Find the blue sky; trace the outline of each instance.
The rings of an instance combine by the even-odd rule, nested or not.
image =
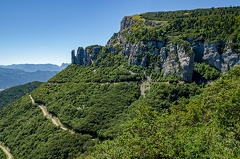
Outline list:
[[[60,65],[62,63],[70,63],[70,53],[72,49],[76,49],[80,46],[84,47],[96,44],[105,45],[112,34],[119,31],[121,19],[125,16],[146,12],[159,11],[169,11],[187,9],[219,7],[240,6],[240,0],[164,0],[166,1],[158,0],[0,0],[0,65],[32,63],[51,63]]]

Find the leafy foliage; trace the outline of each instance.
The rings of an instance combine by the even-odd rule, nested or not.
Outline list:
[[[128,42],[151,41],[172,41],[177,39],[177,43],[181,44],[186,46],[186,43],[193,40],[198,41],[220,42],[230,40],[233,42],[230,45],[232,49],[239,52],[240,46],[239,40],[240,34],[240,7],[227,7],[225,8],[197,9],[195,10],[184,10],[171,12],[152,12],[140,14],[138,18],[134,18],[137,15],[133,16],[134,21],[134,24],[129,28],[122,30],[122,33],[126,38]]]
[[[44,118],[39,108],[31,104],[31,101],[28,96],[24,96],[19,100],[0,111],[0,141],[2,142],[11,149],[11,152],[15,158],[22,159],[30,159],[34,158],[38,159],[42,158],[57,159],[74,158],[82,153],[86,150],[83,145],[90,145],[94,142],[89,135],[73,134],[68,133],[70,132],[63,131],[58,128],[54,127],[52,123]]]
[[[32,91],[38,87],[39,85],[40,87],[41,82],[34,81],[36,82],[33,82],[26,84],[13,87],[10,88],[0,92],[0,109],[9,104],[13,102],[21,97],[26,94]]]
[[[141,14],[142,17],[146,19],[158,21],[169,21],[169,24],[166,29],[166,32],[171,33],[182,35],[188,36],[193,35],[190,37],[201,37],[205,39],[225,40],[231,36],[234,32],[238,31],[239,25],[240,7],[227,7],[225,8],[200,9],[194,10],[186,10],[171,12],[153,12]]]
[[[183,98],[177,103],[171,106],[169,111],[164,111],[160,114],[155,110],[148,106],[144,106],[140,105],[134,108],[132,113],[133,117],[130,121],[125,123],[121,135],[113,140],[108,140],[97,146],[95,151],[92,155],[98,154],[98,158],[223,158],[239,158],[240,151],[240,144],[239,131],[240,133],[239,119],[240,108],[239,101],[239,91],[240,81],[239,77],[240,73],[240,67],[236,67],[231,71],[213,84],[208,87],[204,88],[201,94],[190,97],[190,99]]]
[[[5,157],[6,159],[6,156],[4,152],[0,149],[0,158],[4,159]]]
[[[10,148],[13,155],[20,159],[34,158],[39,159],[47,158],[52,159],[93,158],[240,158],[240,133],[239,119],[240,107],[239,103],[240,87],[240,67],[236,67],[227,73],[219,76],[219,72],[205,64],[197,64],[194,70],[209,80],[218,80],[208,85],[198,85],[194,83],[184,83],[179,81],[179,76],[174,74],[166,79],[162,79],[163,72],[156,72],[152,66],[145,68],[138,66],[129,66],[119,50],[115,52],[107,52],[103,46],[95,62],[90,66],[71,65],[30,93],[37,103],[33,104],[27,95],[12,103],[0,111],[0,140]],[[122,30],[123,34],[129,34],[128,41],[149,40],[164,40],[170,37],[177,37],[170,42],[177,43],[182,43],[183,48],[191,45],[185,40],[193,35],[198,40],[215,40],[233,38],[237,47],[239,42],[238,31],[239,24],[237,24],[239,13],[239,7],[204,10],[155,13],[149,13],[132,16],[136,22],[131,28]],[[42,104],[46,106],[47,110],[59,118],[66,127],[73,129],[75,133],[71,133],[54,126],[50,121],[43,117],[42,113],[37,104]],[[223,35],[215,36],[214,29],[217,33],[218,19],[223,20],[219,27],[228,27],[228,22],[232,23],[231,27],[237,31],[223,29]],[[141,96],[142,86],[148,87],[145,92],[146,96]],[[199,30],[199,25],[205,25],[201,27],[208,30]],[[223,18],[218,16],[222,12]],[[232,17],[230,21],[226,16]],[[155,56],[150,57],[153,61]],[[206,16],[211,18],[206,20]],[[152,22],[156,23],[155,27]]]
[[[217,79],[220,75],[220,71],[219,71],[213,67],[210,66],[204,63],[195,63],[194,67],[194,71],[198,73],[204,78],[208,80],[213,80]]]
[[[101,84],[95,83],[89,82],[91,83],[69,83],[57,85],[49,84],[42,85],[40,88],[33,93],[33,96],[37,102],[41,103],[45,103],[49,111],[54,113],[60,118],[62,122],[72,128],[78,132],[87,133],[101,137],[111,137],[111,134],[108,134],[108,129],[111,128],[118,123],[121,118],[123,112],[133,101],[137,100],[140,94],[139,88],[137,83],[129,82],[131,83],[124,82],[112,84],[106,84],[108,83]]]
[[[89,82],[108,83],[130,81],[138,81],[142,79],[136,75],[132,75],[126,68],[120,67],[101,67],[93,66],[87,67],[75,65],[69,65],[68,68],[59,73],[58,76],[56,76],[49,80],[49,83],[62,83],[70,81],[75,83],[82,82]]]

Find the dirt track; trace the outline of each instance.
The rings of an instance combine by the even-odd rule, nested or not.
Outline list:
[[[0,147],[6,155],[7,157],[7,159],[13,159],[13,157],[11,153],[9,152],[9,148],[6,147],[2,145],[0,145]]]
[[[59,118],[56,117],[48,112],[46,106],[44,105],[40,105],[36,103],[35,102],[31,95],[31,93],[29,96],[32,102],[32,104],[37,104],[40,109],[42,110],[44,117],[45,117],[50,120],[51,120],[54,125],[61,128],[63,130],[67,131],[67,130],[71,132],[73,132],[73,131],[64,126],[60,121]]]

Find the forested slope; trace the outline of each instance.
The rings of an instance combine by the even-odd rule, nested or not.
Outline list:
[[[0,150],[0,158],[4,158],[2,159],[6,158],[6,156],[2,150]]]
[[[123,125],[123,130],[118,137],[111,141],[106,141],[97,146],[97,151],[92,155],[98,158],[239,158],[240,156],[240,119],[239,115],[240,111],[239,97],[240,89],[240,66],[234,68],[215,82],[202,89],[200,94],[200,92],[189,98],[184,97],[175,102],[167,109],[160,111],[156,110],[156,107],[162,107],[162,103],[139,102],[137,106],[133,108],[131,113],[133,117]],[[156,90],[152,87],[145,100],[147,101],[149,96],[151,97]],[[170,93],[168,89],[158,94],[157,97]],[[171,92],[174,96],[179,94]],[[168,88],[172,86],[164,86]],[[175,87],[179,87],[177,84]]]
[[[38,82],[37,81],[33,82],[22,85],[12,87],[0,92],[0,109],[9,104],[13,102],[23,96],[37,88],[42,82]]]
[[[239,7],[225,7],[221,8],[202,9],[190,10],[186,10],[163,12],[149,12],[137,15],[132,16],[133,20],[137,23],[133,23],[130,29],[131,31],[130,33],[127,28],[123,28],[126,30],[122,30],[128,35],[126,39],[132,42],[144,40],[156,40],[161,41],[170,38],[174,41],[180,40],[184,40],[193,38],[195,40],[207,40],[213,42],[218,42],[225,41],[230,39],[234,39],[233,44],[234,47],[239,48],[240,39],[239,35],[240,31],[239,29],[240,23],[240,11]]]
[[[223,156],[233,158],[239,157],[239,113],[240,109],[238,99],[238,91],[240,68],[235,68],[212,84],[205,86],[194,84],[159,82],[152,82],[150,90],[146,94],[145,98],[140,95],[140,88],[141,82],[135,81],[125,81],[109,83],[84,82],[69,81],[59,83],[57,77],[62,77],[67,72],[73,69],[83,72],[95,68],[71,65],[57,76],[31,93],[33,97],[38,103],[44,103],[49,111],[57,116],[63,123],[76,132],[75,135],[54,126],[50,121],[43,117],[41,110],[35,105],[32,104],[30,99],[27,95],[1,111],[1,141],[5,143],[11,149],[11,153],[18,158],[62,158],[70,158],[91,156],[97,158],[107,156],[111,158],[130,158],[130,156],[141,158],[157,158],[161,157],[176,158],[176,157],[185,158],[191,156],[199,158]],[[95,151],[94,145],[107,139],[110,139],[97,146]],[[108,67],[108,69],[114,69],[114,67]],[[94,70],[90,72],[94,75]]]
[[[10,148],[11,152],[16,159],[61,159],[84,158],[240,158],[239,118],[240,108],[239,102],[240,66],[232,67],[238,64],[238,31],[234,32],[238,26],[239,7],[234,8],[227,8],[171,12],[147,13],[125,18],[122,23],[121,31],[113,36],[106,46],[90,46],[85,49],[81,49],[84,56],[74,55],[73,61],[80,61],[80,64],[72,64],[29,94],[9,105],[0,111],[0,141]],[[204,18],[209,17],[214,30],[218,23],[212,20],[219,19],[218,13],[234,16],[230,31],[223,30],[224,35],[219,36],[220,40],[231,40],[234,47],[223,53],[210,44],[214,39],[219,41],[218,37],[212,32],[197,32],[200,26],[196,25],[195,31],[190,29],[188,19],[199,21],[195,19],[209,21]],[[194,42],[199,42],[199,47],[208,58],[216,55],[216,59],[199,60],[197,54],[192,51],[191,46]],[[50,118],[44,115],[40,106],[47,110],[52,116],[59,119],[62,124],[72,131],[67,131],[55,126]],[[226,61],[217,60],[223,58],[230,58],[226,66]],[[232,69],[224,74],[222,68]],[[221,62],[221,67],[215,67],[216,62]],[[223,48],[228,48],[228,43],[225,44]],[[202,29],[209,29],[202,25]],[[190,37],[192,32],[195,38]],[[228,19],[223,19],[227,24]],[[225,23],[220,25],[225,27]],[[175,45],[175,41],[180,44]]]

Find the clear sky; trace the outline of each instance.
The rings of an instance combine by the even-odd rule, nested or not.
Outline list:
[[[171,11],[175,10],[219,7],[240,6],[240,0],[157,0],[0,0],[0,65],[18,64],[33,63],[37,64],[51,63],[53,64],[70,63],[70,53],[72,49],[76,49],[80,46],[84,47],[96,44],[105,45],[114,32],[118,32],[120,27],[120,22],[124,16],[155,11]]]

